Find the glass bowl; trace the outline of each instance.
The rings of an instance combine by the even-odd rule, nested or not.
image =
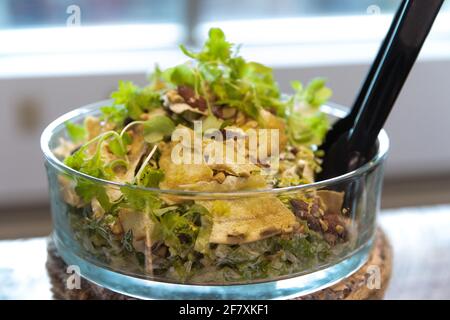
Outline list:
[[[63,139],[68,139],[64,122],[82,123],[87,115],[99,115],[101,106],[110,104],[110,101],[103,101],[71,111],[57,119],[44,130],[41,141],[47,171],[53,223],[53,240],[60,255],[67,264],[78,266],[82,276],[94,283],[119,293],[143,299],[283,299],[307,294],[336,283],[355,272],[367,261],[376,229],[376,216],[379,209],[384,164],[388,149],[388,138],[384,130],[379,134],[377,152],[373,159],[353,172],[327,180],[303,185],[266,190],[226,192],[204,192],[169,190],[135,187],[91,177],[67,167],[54,152]],[[207,222],[201,210],[217,211],[224,207],[243,218],[238,224],[250,234],[258,233],[262,239],[254,242],[221,244],[211,241],[211,234],[206,236],[198,231],[195,239],[176,234],[178,217],[188,214],[194,229]],[[111,217],[98,209],[98,203],[80,201],[77,191],[80,186],[126,196],[132,191],[136,206],[125,213],[119,210]],[[158,206],[159,219],[173,219],[173,229],[165,228],[158,241],[154,242],[148,231],[153,222],[145,204],[156,202]],[[331,103],[322,108],[333,121],[346,115],[345,108]],[[259,225],[251,219],[255,216],[272,223],[286,224],[281,235],[279,229]],[[166,243],[182,246],[184,254],[175,255]],[[196,204],[189,213],[176,213],[184,206]],[[227,222],[214,220],[213,228],[226,228]],[[237,232],[226,236],[237,240],[248,235]],[[286,222],[286,215],[294,216],[294,221]],[[124,213],[132,222],[120,219]],[[134,236],[130,241],[130,229]]]

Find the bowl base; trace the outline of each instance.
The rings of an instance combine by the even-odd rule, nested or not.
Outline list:
[[[52,284],[52,290],[56,299],[82,300],[87,299],[110,299],[115,300],[144,299],[290,299],[303,300],[308,299],[378,299],[382,298],[389,282],[392,265],[392,253],[389,243],[381,229],[378,229],[373,247],[369,245],[362,248],[350,258],[331,267],[306,275],[290,279],[245,285],[217,286],[198,286],[170,284],[138,279],[100,268],[79,258],[63,247],[61,241],[50,239],[48,246],[47,268]],[[67,289],[68,278],[74,273],[67,273],[67,265],[78,265],[81,271],[80,289]],[[106,288],[115,288],[112,291]]]

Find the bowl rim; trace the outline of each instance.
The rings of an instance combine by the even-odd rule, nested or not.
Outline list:
[[[124,187],[137,190],[162,194],[193,197],[206,197],[211,198],[253,196],[259,196],[267,194],[274,194],[287,193],[310,189],[319,189],[327,186],[334,185],[365,174],[383,162],[387,156],[389,148],[389,139],[386,132],[383,128],[378,135],[379,148],[377,152],[371,160],[354,170],[344,174],[329,179],[317,181],[312,183],[286,187],[265,189],[232,191],[218,192],[192,191],[172,189],[167,189],[151,188],[132,185],[107,180],[94,177],[78,171],[69,167],[56,157],[49,147],[49,142],[56,128],[76,117],[87,115],[103,106],[112,105],[112,99],[107,99],[101,101],[95,102],[68,112],[60,116],[50,123],[44,130],[41,135],[40,141],[41,149],[46,160],[55,167],[65,172],[93,182],[116,187]],[[321,106],[321,110],[328,114],[342,119],[347,113],[349,109],[336,103],[329,102]]]

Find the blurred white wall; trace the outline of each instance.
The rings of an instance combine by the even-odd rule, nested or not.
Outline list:
[[[45,126],[58,116],[72,109],[107,97],[121,79],[131,80],[141,84],[145,83],[145,74],[141,72],[130,73],[110,74],[90,76],[62,76],[0,79],[0,206],[26,205],[47,202],[47,185],[39,142],[40,134]],[[387,125],[387,130],[391,138],[391,150],[386,175],[391,178],[420,177],[434,175],[442,176],[450,174],[450,59],[420,61],[413,69]],[[283,90],[289,90],[289,81],[295,79],[306,80],[319,75],[329,78],[329,85],[334,91],[333,101],[345,105],[351,104],[368,68],[368,63],[346,64],[337,65],[300,67],[281,67],[275,69],[276,76]]]

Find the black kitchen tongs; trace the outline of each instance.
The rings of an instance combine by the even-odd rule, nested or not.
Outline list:
[[[319,175],[319,180],[331,178],[352,171],[372,158],[374,153],[377,137],[385,122],[399,94],[429,32],[444,0],[403,0],[396,14],[385,39],[382,44],[349,114],[344,118],[336,122],[325,138],[325,143],[319,148],[326,152],[323,160],[322,171]]]

